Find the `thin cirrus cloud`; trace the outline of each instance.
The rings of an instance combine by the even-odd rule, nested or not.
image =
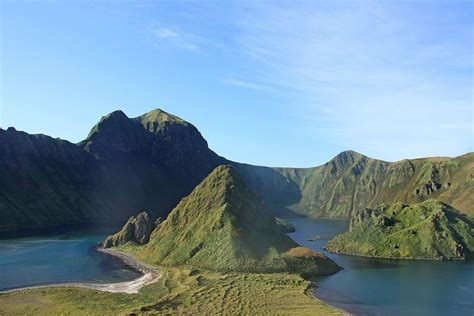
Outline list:
[[[177,33],[177,32],[167,28],[151,28],[150,34],[152,41],[156,44],[170,44],[178,48],[190,51],[200,51],[200,48],[198,44],[199,40],[199,37],[193,34],[189,33]]]
[[[224,83],[235,86],[248,89],[262,91],[274,91],[274,89],[269,86],[267,86],[260,84],[243,80],[231,78],[227,78],[222,80]]]

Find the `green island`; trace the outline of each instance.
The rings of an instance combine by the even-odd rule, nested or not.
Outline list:
[[[474,252],[474,222],[471,217],[442,202],[435,200],[428,200],[417,204],[409,205],[403,203],[385,204],[375,208],[365,208],[352,214],[349,231],[335,237],[326,245],[326,249],[332,252],[359,256],[401,259],[461,260],[472,260]]]

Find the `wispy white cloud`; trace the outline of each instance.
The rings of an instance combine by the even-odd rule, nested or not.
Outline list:
[[[192,51],[199,51],[200,49],[199,45],[200,37],[190,33],[179,33],[175,31],[168,28],[157,28],[153,27],[150,31],[151,39],[156,45],[169,44],[181,49]]]
[[[152,30],[153,34],[160,38],[178,38],[179,36],[177,33],[169,29],[165,28],[157,28],[159,29]]]
[[[228,78],[223,80],[223,82],[232,85],[248,89],[266,91],[274,91],[274,89],[268,86],[251,82],[246,81],[237,79]]]

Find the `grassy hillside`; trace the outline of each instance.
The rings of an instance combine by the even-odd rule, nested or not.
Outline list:
[[[403,259],[432,259],[465,260],[474,259],[474,223],[473,219],[461,213],[448,205],[435,200],[429,200],[418,204],[410,205],[399,203],[372,208],[366,208],[352,213],[349,231],[334,238],[325,247],[332,252],[364,256]]]
[[[213,171],[202,183],[198,185],[188,197],[184,198],[162,223],[153,231],[149,243],[144,246],[125,245],[120,249],[130,252],[146,262],[167,266],[191,266],[210,270],[228,272],[293,272],[305,275],[319,275],[337,272],[340,268],[331,260],[320,254],[299,246],[283,232],[252,190],[247,186],[235,169],[229,166],[220,166]]]
[[[285,274],[225,274],[193,270],[183,270],[160,268],[162,276],[158,283],[146,286],[137,294],[108,293],[76,288],[57,288],[26,290],[5,294],[0,294],[0,313],[7,315],[130,315],[157,314],[173,315],[180,314],[193,315],[200,314],[205,315],[228,314],[257,315],[343,315],[340,311],[325,304],[306,293],[308,283],[297,275]]]
[[[383,203],[403,202],[408,203],[417,203],[431,198],[435,198],[453,206],[470,216],[474,216],[474,152],[455,158],[428,158],[409,160],[404,160],[392,163],[370,158],[352,151],[347,151],[341,153],[324,165],[313,168],[277,168],[273,169],[276,175],[270,171],[258,172],[259,167],[243,165],[241,171],[245,178],[270,207],[274,212],[289,216],[296,214],[315,217],[330,217],[349,218],[352,211],[367,207],[373,207]],[[286,213],[281,211],[286,208]]]

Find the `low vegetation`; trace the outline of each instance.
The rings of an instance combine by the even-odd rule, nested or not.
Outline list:
[[[307,294],[308,282],[296,275],[288,274],[226,274],[187,269],[159,268],[162,275],[161,279],[156,283],[142,288],[138,294],[127,294],[100,292],[86,289],[70,288],[49,288],[19,291],[0,295],[0,315],[134,315],[159,314],[202,314],[207,315],[224,314],[259,315],[263,314],[296,315],[342,315],[341,311],[326,305],[320,301]]]

